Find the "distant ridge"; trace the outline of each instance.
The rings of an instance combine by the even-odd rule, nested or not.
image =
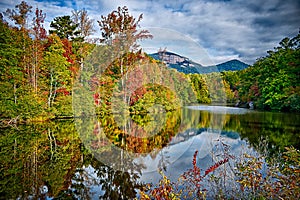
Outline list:
[[[222,63],[218,64],[215,66],[202,66],[201,64],[194,62],[188,58],[177,54],[172,52],[164,51],[165,52],[161,52],[150,54],[148,55],[155,59],[164,62],[168,67],[173,68],[180,72],[186,73],[187,74],[194,73],[198,73],[202,74],[215,72],[230,71],[235,71],[242,70],[248,67],[249,65],[240,61],[235,59]]]
[[[248,67],[249,67],[249,65],[236,59],[234,59],[229,61],[216,65],[220,72],[221,71],[235,71],[242,70]]]

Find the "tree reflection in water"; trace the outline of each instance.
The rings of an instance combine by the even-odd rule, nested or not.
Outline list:
[[[251,112],[243,114],[214,113],[207,111],[184,109],[176,112],[153,115],[153,118],[146,116],[130,116],[131,119],[125,120],[126,126],[126,132],[120,122],[116,122],[114,116],[108,115],[98,119],[94,118],[78,118],[76,122],[70,120],[20,125],[16,128],[11,127],[1,128],[0,139],[1,156],[0,175],[0,193],[1,199],[34,199],[38,198],[43,199],[47,197],[92,199],[96,198],[109,199],[131,199],[136,197],[138,190],[150,181],[155,182],[153,174],[145,172],[158,169],[166,170],[168,174],[176,175],[181,173],[182,168],[189,168],[184,163],[190,163],[195,149],[204,142],[201,138],[207,138],[208,130],[223,137],[229,138],[233,141],[248,141],[258,151],[263,151],[259,144],[261,137],[268,138],[268,149],[271,153],[276,154],[276,149],[281,149],[286,146],[292,145],[299,149],[299,115],[295,114],[291,122],[291,114],[279,113]],[[202,158],[203,164],[206,158],[203,151],[198,151]],[[184,148],[188,149],[188,154],[177,153]],[[193,137],[193,146],[189,149],[188,143]],[[153,120],[160,123],[152,125]],[[103,158],[110,163],[101,162]],[[179,162],[174,162],[174,155]]]

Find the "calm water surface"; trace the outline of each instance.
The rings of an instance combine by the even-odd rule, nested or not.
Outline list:
[[[0,169],[0,199],[36,198],[47,199],[56,197],[65,198],[94,199],[132,199],[138,195],[138,189],[147,183],[156,184],[161,177],[157,170],[163,171],[172,180],[177,180],[183,172],[192,167],[193,154],[198,150],[197,163],[204,170],[215,162],[222,144],[228,144],[230,153],[236,157],[245,153],[256,155],[268,151],[270,156],[275,156],[286,146],[293,146],[300,149],[300,114],[261,112],[238,108],[207,106],[193,106],[169,113],[154,113],[144,116],[134,115],[130,116],[118,115],[111,115],[94,118],[77,118],[73,120],[64,120],[45,123],[38,123],[0,129],[1,164]]]

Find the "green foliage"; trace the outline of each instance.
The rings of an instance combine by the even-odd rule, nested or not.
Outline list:
[[[82,38],[79,38],[76,36],[80,34],[80,31],[76,30],[78,26],[78,24],[74,24],[70,16],[62,16],[60,17],[56,17],[55,16],[54,21],[51,22],[50,27],[54,29],[49,31],[50,34],[56,34],[62,39],[67,39],[74,40],[74,39],[78,40],[82,40]]]
[[[211,100],[211,102],[220,103],[226,103],[227,99],[227,92],[229,88],[228,84],[225,85],[220,73],[219,73],[213,72],[215,73],[205,74],[202,75],[207,85],[209,93],[209,96]]]
[[[20,31],[11,29],[9,26],[2,21],[0,21],[0,75],[0,81],[2,82],[7,80],[11,83],[14,83],[21,82],[22,76],[22,69],[19,65],[23,51],[19,42],[19,41],[16,39],[21,37],[21,33]]]
[[[216,73],[217,72],[205,74],[189,74],[188,76],[192,87],[197,98],[198,103],[209,103],[213,102],[222,103],[234,102],[237,97],[237,85],[239,81],[239,77],[237,74],[237,72],[227,71],[228,72]]]
[[[240,82],[240,78],[239,73],[238,71],[225,71],[227,72],[222,72],[221,75],[223,79],[225,87],[227,99],[227,102],[234,102],[239,98],[238,93],[239,86],[238,88],[238,86]]]
[[[225,71],[227,72],[223,72],[221,73],[223,80],[227,82],[232,90],[237,89],[238,84],[240,80],[240,78],[237,71]]]
[[[145,86],[145,93],[142,98],[141,98],[136,102],[130,108],[132,112],[136,112],[138,113],[147,111],[150,108],[157,104],[162,105],[165,111],[171,111],[176,109],[180,107],[180,104],[177,97],[176,96],[173,91],[163,86],[154,84],[150,84]]]
[[[290,95],[284,103],[286,104],[284,105],[285,107],[290,109],[291,111],[295,111],[299,112],[300,110],[300,95],[299,93],[295,93],[295,94]]]
[[[44,198],[40,191],[40,187],[45,185],[49,188],[48,196],[58,196],[60,191],[69,186],[71,179],[76,170],[81,164],[80,160],[81,150],[81,145],[78,134],[76,133],[74,123],[66,121],[59,121],[61,122],[52,123],[19,125],[17,130],[11,127],[3,129],[0,136],[1,157],[0,174],[1,178],[0,183],[0,194],[2,199],[14,199],[19,198],[26,199],[34,197],[37,198]]]
[[[45,90],[48,94],[48,107],[50,108],[54,102],[57,95],[68,95],[71,89],[71,73],[68,67],[71,63],[67,62],[67,58],[63,56],[64,51],[63,44],[58,36],[54,34],[54,35],[49,36],[48,42],[50,46],[48,47],[44,57],[43,64],[43,69],[42,69],[44,76],[44,81],[46,82],[45,86]]]
[[[292,39],[286,38],[281,41],[279,47],[274,48],[274,51],[269,51],[267,56],[259,59],[255,64],[240,73],[239,95],[242,101],[254,101],[257,108],[262,109],[290,111],[299,111],[299,107],[297,104],[298,100],[300,83],[299,79],[300,71],[300,67],[299,57],[300,53],[299,44],[299,34]]]
[[[36,94],[27,90],[23,89],[19,94],[20,96],[18,99],[18,101],[17,106],[15,111],[16,111],[15,115],[19,116],[22,118],[20,119],[29,120],[38,120],[37,116],[38,117],[44,117],[46,116],[45,107]]]
[[[200,103],[211,103],[211,99],[209,97],[209,92],[208,87],[205,80],[202,76],[203,75],[197,74],[190,74],[189,77],[192,86],[196,94],[196,96],[199,104]]]
[[[11,28],[6,24],[0,21],[0,47],[1,45],[0,54],[0,80],[2,83],[0,87],[0,91],[1,97],[0,96],[1,113],[0,117],[7,118],[13,118],[17,116],[21,119],[25,120],[30,118],[34,118],[39,115],[43,115],[43,107],[38,96],[31,90],[30,84],[28,84],[28,74],[24,73],[30,70],[24,66],[26,63],[23,58],[27,56],[25,53],[23,44],[27,45],[31,44],[29,37],[23,32],[19,30]]]
[[[72,107],[72,98],[74,98],[70,95],[59,95],[56,100],[53,104],[57,112],[57,117],[72,117],[74,115]]]

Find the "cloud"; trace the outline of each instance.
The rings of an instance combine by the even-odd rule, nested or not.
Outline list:
[[[29,0],[28,3],[34,7],[37,6],[47,14],[46,22],[46,29],[55,16],[70,15],[72,9],[86,9],[91,17],[100,20],[102,15],[106,15],[119,6],[127,6],[132,14],[137,17],[142,13],[144,17],[141,23],[141,27],[153,27],[169,29],[176,31],[183,37],[182,40],[189,38],[208,53],[210,60],[206,59],[201,59],[201,54],[197,56],[195,52],[198,49],[186,43],[185,48],[178,38],[173,38],[173,43],[168,43],[167,48],[176,49],[176,43],[179,53],[184,52],[180,49],[191,49],[185,51],[187,57],[193,57],[192,59],[204,62],[203,65],[210,64],[209,62],[217,63],[226,61],[232,58],[236,58],[251,64],[258,58],[265,55],[268,50],[272,49],[285,37],[293,37],[298,33],[300,25],[299,12],[300,14],[300,2],[292,0],[267,0],[263,1],[259,0],[246,1],[242,0],[143,0],[129,0],[125,2],[121,0],[112,0],[108,1],[104,0],[69,0],[65,1],[59,0]],[[7,0],[0,1],[0,11],[3,12],[8,8],[12,8],[21,1],[14,2]],[[163,44],[156,43],[160,40],[153,40],[152,49],[163,47],[167,42]],[[95,26],[98,31],[94,36],[100,36],[98,24],[95,22]],[[169,41],[172,41],[172,37],[178,37],[178,35],[168,35]]]
[[[152,53],[156,53],[160,47],[161,48],[176,53],[186,57],[196,62],[207,65],[213,65],[214,63],[204,48],[196,41],[192,38],[187,35],[181,33],[172,29],[163,28],[157,27],[145,27],[153,35],[153,39],[149,40],[141,41],[141,45],[146,52]]]

